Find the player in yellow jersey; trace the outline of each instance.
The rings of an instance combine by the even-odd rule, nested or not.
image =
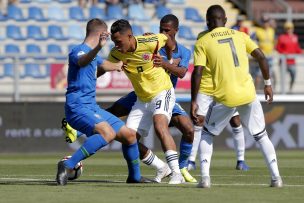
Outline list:
[[[269,74],[267,61],[263,53],[253,41],[244,33],[230,29],[225,27],[227,20],[224,9],[219,5],[213,5],[208,8],[206,17],[208,29],[197,41],[195,45],[194,58],[194,69],[191,80],[191,114],[194,124],[198,123],[200,118],[198,105],[200,102],[198,95],[201,91],[200,86],[201,80],[205,80],[203,72],[206,66],[210,69],[213,86],[212,94],[214,100],[209,107],[204,124],[200,145],[201,155],[201,179],[197,187],[208,188],[211,186],[209,171],[213,147],[213,136],[219,135],[228,123],[232,115],[237,111],[239,112],[242,122],[253,136],[258,144],[264,156],[267,165],[271,174],[271,187],[282,187],[283,185],[281,177],[279,173],[275,149],[269,138],[265,129],[265,124],[263,111],[260,103],[256,96],[255,88],[249,71],[248,58],[247,53],[251,54],[254,58],[258,60],[265,82],[264,92],[267,102],[271,103],[273,99],[273,94]]]
[[[196,168],[195,161],[199,146],[199,143],[201,139],[201,133],[204,120],[208,110],[209,105],[212,103],[213,99],[212,95],[213,91],[213,84],[211,76],[210,68],[205,67],[203,72],[203,76],[200,83],[200,90],[198,95],[200,103],[198,104],[200,118],[199,120],[200,122],[195,125],[194,128],[195,129],[194,134],[193,146],[191,152],[188,163],[188,170],[195,170]],[[245,141],[243,127],[242,128],[240,117],[238,112],[235,112],[229,122],[232,130],[232,137],[235,151],[237,160],[236,169],[239,170],[248,171],[249,169],[245,161]],[[198,34],[198,39],[207,33],[206,32],[202,32]]]
[[[111,38],[115,45],[111,51],[108,58],[111,61],[121,61],[125,64],[123,70],[132,83],[137,99],[128,117],[126,125],[143,136],[147,135],[150,128],[153,125],[156,134],[160,140],[167,161],[172,173],[169,184],[179,184],[185,182],[179,168],[178,157],[174,141],[169,131],[168,125],[172,115],[172,111],[175,103],[175,94],[170,77],[162,67],[157,67],[153,62],[154,57],[162,47],[166,48],[167,57],[170,63],[173,63],[172,52],[174,48],[174,44],[170,37],[164,34],[159,34],[144,36],[133,36],[131,26],[128,21],[122,19],[113,23],[111,27]]]

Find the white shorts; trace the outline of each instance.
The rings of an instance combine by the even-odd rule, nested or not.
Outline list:
[[[199,93],[198,93],[196,102],[198,106],[197,114],[205,117],[208,111],[208,109],[210,105],[213,101],[213,97],[205,94]]]
[[[213,102],[209,107],[208,112],[205,119],[204,127],[206,127],[208,131],[214,135],[219,135],[229,122],[231,117],[234,115],[235,111],[238,111],[242,122],[248,129],[251,135],[255,135],[265,130],[265,123],[263,110],[261,105],[257,97],[252,103],[232,108],[226,106],[220,103]]]
[[[198,107],[197,114],[205,117],[208,111],[210,105],[213,101],[213,97],[212,96],[200,93],[198,93],[196,102],[198,105]],[[240,114],[236,111],[233,115],[232,117],[239,115]]]
[[[161,114],[165,115],[168,119],[168,125],[169,123],[172,115],[172,111],[175,104],[175,93],[173,88],[171,88],[171,89],[163,91],[153,98],[151,102],[146,102],[148,103],[143,102],[138,99],[137,100],[135,104],[134,104],[130,113],[127,119],[126,126],[134,130],[143,136],[147,136],[149,132],[150,127],[153,125],[153,116],[157,114]]]

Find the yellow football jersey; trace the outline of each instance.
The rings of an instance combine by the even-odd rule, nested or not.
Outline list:
[[[213,91],[213,84],[210,69],[209,67],[205,67],[202,74],[202,79],[201,79],[199,92],[206,95],[212,95]],[[194,57],[195,61],[197,61],[201,58],[199,54],[204,53],[198,50],[199,48],[199,46],[195,45],[194,50]],[[207,33],[209,32],[207,31],[205,31],[200,33],[199,34],[197,38],[198,39],[199,39]]]
[[[136,94],[139,99],[144,102],[149,102],[157,95],[162,91],[170,89],[172,86],[172,84],[169,76],[162,67],[154,67],[153,62],[153,55],[158,53],[159,49],[163,47],[166,43],[167,39],[166,35],[162,34],[155,34],[157,35],[141,36],[137,36],[135,37],[137,45],[136,50],[133,52],[121,53],[114,47],[111,51],[108,58],[111,62],[116,62],[120,60],[126,64],[126,68],[124,70],[125,73],[130,80],[132,84]]]
[[[223,27],[219,27],[209,32],[202,34],[196,43],[195,47],[194,62],[194,66],[202,66],[209,67],[212,80],[213,90],[212,94],[215,100],[216,101],[222,103],[227,106],[232,107],[250,103],[255,99],[256,95],[254,84],[251,76],[249,72],[249,65],[247,53],[250,53],[258,47],[250,38],[247,34],[231,29]],[[204,93],[203,89],[200,89],[200,92]]]

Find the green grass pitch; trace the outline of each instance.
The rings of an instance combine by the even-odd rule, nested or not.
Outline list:
[[[216,202],[227,202],[240,203],[256,202],[260,203],[265,202],[283,202],[281,203],[304,202],[304,151],[277,151],[280,171],[283,178],[284,184],[283,188],[269,188],[270,176],[266,167],[261,153],[257,150],[248,150],[246,153],[247,162],[250,167],[250,171],[245,172],[235,170],[235,160],[233,151],[223,151],[215,150],[213,156],[211,166],[211,175],[212,187],[209,189],[204,189],[196,188],[196,184],[187,184],[172,186],[167,184],[168,180],[166,178],[162,184],[134,184],[130,185],[125,183],[127,171],[125,162],[120,152],[100,152],[84,161],[84,170],[82,176],[75,181],[71,181],[64,187],[56,185],[54,180],[56,171],[56,164],[59,159],[68,154],[0,154],[0,203],[15,203],[19,202],[34,203],[58,203],[63,202],[84,203],[103,202],[107,203],[116,202],[124,203],[135,202],[147,203],[152,202],[176,203],[183,202],[187,203],[194,202],[203,202],[207,203]],[[141,164],[143,175],[152,178],[155,171]],[[199,180],[199,169],[191,173]],[[164,159],[162,152],[157,154]]]

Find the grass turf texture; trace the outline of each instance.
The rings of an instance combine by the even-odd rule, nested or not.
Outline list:
[[[127,168],[124,160],[120,152],[100,152],[88,159],[84,161],[84,171],[81,177],[75,181],[70,181],[66,187],[57,186],[54,180],[55,178],[57,161],[67,154],[0,154],[0,202],[6,203],[15,202],[47,203],[52,202],[71,202],[75,203],[80,202],[104,202],[108,203],[115,202],[131,203],[140,202],[164,202],[168,203],[187,202],[232,202],[236,203],[241,202],[285,202],[303,202],[304,180],[304,151],[278,151],[279,168],[284,182],[284,188],[269,188],[270,177],[262,156],[260,152],[255,150],[246,152],[246,160],[251,170],[246,172],[234,170],[236,162],[232,151],[221,151],[215,150],[211,165],[211,179],[212,187],[209,189],[204,189],[196,188],[196,184],[186,184],[174,186],[167,184],[168,179],[164,179],[164,183],[158,184],[126,184],[125,181],[127,177]],[[156,172],[142,164],[142,175],[152,178]],[[199,181],[199,169],[191,172]],[[164,158],[163,153],[158,153],[159,157]]]

